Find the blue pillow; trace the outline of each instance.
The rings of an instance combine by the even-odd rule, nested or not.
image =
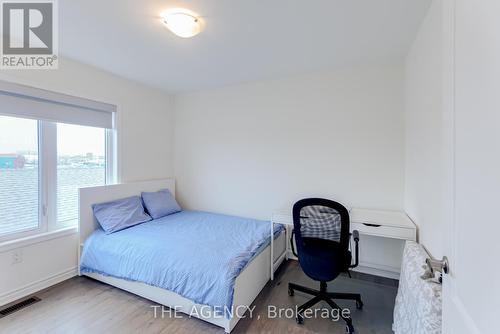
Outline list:
[[[146,214],[140,197],[138,196],[134,196],[106,203],[95,204],[92,206],[94,215],[106,234],[110,234],[117,231],[152,220],[150,216]]]
[[[153,219],[157,219],[181,211],[180,207],[173,196],[168,189],[167,189],[156,192],[143,192],[142,197],[144,204],[148,212]]]

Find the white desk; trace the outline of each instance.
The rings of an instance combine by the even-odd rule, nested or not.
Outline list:
[[[416,226],[404,212],[397,211],[370,210],[366,209],[354,208],[349,211],[351,226],[351,230],[358,230],[362,234],[374,236],[407,240],[416,241]]]
[[[367,252],[363,252],[363,239],[360,243],[360,266],[355,270],[393,278],[398,278],[399,274],[399,265],[395,266],[394,262],[399,262],[402,255],[402,248],[405,240],[417,241],[417,230],[415,225],[404,212],[395,211],[360,209],[362,208],[354,208],[349,211],[350,219],[350,227],[351,231],[358,230],[361,235],[368,236],[366,243],[367,248],[369,248]],[[293,228],[293,218],[290,210],[280,210],[272,215],[271,224],[271,244],[273,239],[273,230],[275,222],[285,225],[286,237],[287,244],[286,249],[286,259],[295,258],[291,252],[290,245],[290,233]],[[390,255],[396,258],[390,265],[370,261],[369,254],[385,255]],[[274,272],[278,261],[273,261],[272,245],[271,248],[271,279],[274,279]],[[368,257],[368,261],[363,261],[363,254]],[[396,254],[389,254],[386,252],[394,253]]]
[[[270,226],[271,246],[271,280],[273,280],[275,271],[279,265],[283,260],[281,257],[274,261],[274,224],[278,223],[284,225],[285,229],[285,240],[286,244],[284,256],[287,261],[291,257],[297,259],[293,255],[290,248],[290,234],[293,229],[293,219],[291,213],[292,212],[288,213],[285,211],[273,213]]]

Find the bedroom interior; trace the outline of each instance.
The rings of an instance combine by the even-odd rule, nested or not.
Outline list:
[[[494,212],[500,192],[498,145],[500,56],[500,4],[493,1],[452,0],[306,1],[275,0],[264,4],[246,0],[156,0],[136,1],[0,0],[1,58],[0,81],[0,333],[377,333],[496,333],[500,288],[493,282],[499,273],[489,258],[499,253]]]

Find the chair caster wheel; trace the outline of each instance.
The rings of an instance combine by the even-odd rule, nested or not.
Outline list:
[[[354,327],[351,325],[346,325],[346,332],[347,334],[351,334],[354,333]]]
[[[362,310],[363,309],[363,305],[364,305],[362,301],[360,300],[358,301],[356,301],[356,307],[358,310]]]
[[[297,324],[302,325],[304,323],[304,319],[302,315],[298,314],[297,313],[296,320]]]
[[[294,296],[294,290],[292,289],[288,289],[288,295],[290,296]]]

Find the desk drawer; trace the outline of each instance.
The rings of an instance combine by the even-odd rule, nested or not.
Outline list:
[[[377,226],[373,224],[353,222],[351,225],[351,230],[358,230],[360,234],[363,234],[376,236],[409,240],[415,240],[415,230],[413,229],[396,227],[388,226]]]

